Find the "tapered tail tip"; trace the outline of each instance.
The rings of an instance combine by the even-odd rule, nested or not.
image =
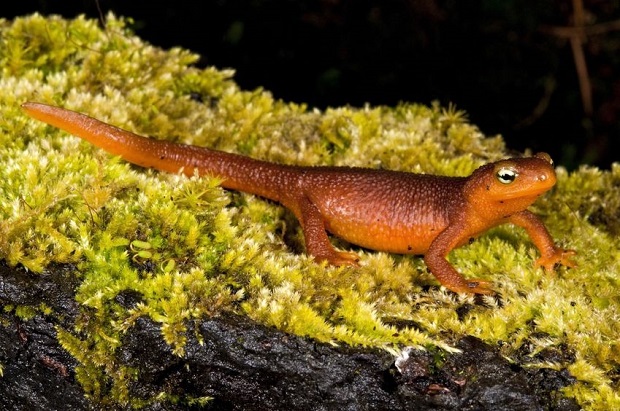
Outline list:
[[[45,109],[46,108],[51,106],[41,103],[40,103],[28,101],[29,102],[22,103],[21,106],[22,110],[24,110],[27,114],[31,114],[34,112],[40,111],[44,111]]]

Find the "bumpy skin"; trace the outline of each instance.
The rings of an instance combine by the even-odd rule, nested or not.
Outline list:
[[[34,118],[60,128],[134,164],[175,173],[210,175],[223,179],[222,187],[255,194],[279,202],[292,211],[300,222],[305,238],[307,252],[317,260],[339,265],[357,263],[357,254],[335,250],[329,241],[327,231],[354,244],[375,250],[407,254],[423,254],[428,267],[441,284],[452,291],[487,294],[491,292],[488,282],[480,280],[465,280],[445,259],[453,248],[461,246],[490,228],[505,223],[512,223],[525,228],[541,255],[536,264],[550,270],[558,263],[569,267],[574,265],[570,258],[575,252],[557,247],[540,219],[526,209],[540,196],[554,186],[556,178],[550,157],[545,153],[539,153],[532,157],[503,160],[480,167],[468,177],[450,177],[358,168],[336,167],[305,167],[281,165],[205,148],[146,138],[107,124],[80,113],[39,103],[29,102],[22,105],[25,112]]]

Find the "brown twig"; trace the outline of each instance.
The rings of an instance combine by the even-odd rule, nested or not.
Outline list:
[[[573,0],[573,26],[565,27],[544,26],[541,31],[557,37],[569,39],[571,46],[574,62],[578,77],[583,108],[584,112],[587,116],[591,116],[593,112],[593,103],[592,88],[587,66],[584,50],[584,43],[588,42],[588,37],[595,35],[600,35],[612,31],[620,30],[620,20],[586,26],[585,15],[583,4],[583,0]]]
[[[583,41],[582,37],[577,35],[570,37],[570,41],[575,65],[578,75],[583,108],[586,115],[591,116],[593,111],[592,94],[592,90],[586,62],[585,55],[583,48]],[[583,0],[573,0],[574,27],[581,28],[585,26],[585,18],[583,4]]]
[[[556,37],[565,38],[570,38],[576,36],[578,36],[585,40],[588,37],[597,35],[606,34],[607,32],[620,30],[620,19],[612,21],[583,27],[567,26],[544,26],[539,30],[544,33],[552,35]]]

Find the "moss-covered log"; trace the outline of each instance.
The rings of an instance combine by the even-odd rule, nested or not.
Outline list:
[[[240,91],[230,70],[194,67],[198,57],[181,49],[165,51],[146,44],[126,30],[125,21],[109,16],[103,29],[97,22],[80,18],[69,20],[36,16],[0,22],[0,258],[12,269],[1,275],[2,329],[10,343],[0,350],[0,384],[11,399],[19,383],[13,362],[25,343],[45,334],[45,344],[29,345],[25,364],[60,377],[58,387],[79,388],[90,400],[76,399],[76,405],[140,407],[155,404],[202,404],[210,395],[222,404],[230,393],[206,385],[209,379],[191,372],[214,339],[207,330],[222,329],[222,337],[252,331],[257,338],[274,338],[273,346],[299,353],[299,371],[313,363],[318,350],[343,368],[333,381],[356,381],[355,365],[378,380],[375,392],[404,405],[411,390],[418,390],[439,404],[465,404],[466,398],[482,398],[477,384],[487,372],[482,363],[445,368],[455,359],[487,358],[472,346],[513,362],[497,383],[555,375],[550,391],[558,390],[558,397],[531,395],[532,385],[513,387],[526,404],[567,404],[563,396],[592,409],[620,409],[619,247],[620,165],[606,172],[587,167],[570,174],[559,167],[557,189],[537,202],[534,208],[563,246],[578,250],[579,268],[547,274],[533,267],[537,251],[519,228],[501,226],[448,256],[464,276],[492,280],[498,295],[480,298],[453,294],[438,286],[419,258],[361,250],[335,240],[338,246],[360,253],[360,267],[335,268],[317,264],[304,254],[299,225],[281,207],[252,196],[223,190],[213,178],[190,178],[132,167],[71,136],[27,118],[19,104],[31,100],[65,106],[141,134],[226,150],[281,163],[357,166],[464,176],[481,164],[507,155],[500,137],[487,138],[455,108],[404,103],[396,107],[343,107],[321,111],[275,99],[266,90]],[[411,358],[428,358],[428,378],[423,365],[407,368],[413,383],[390,365],[408,346]],[[272,378],[282,356],[247,352],[265,362],[266,380]],[[10,297],[11,282],[29,285]],[[163,370],[152,369],[153,358],[168,366]],[[139,351],[138,341],[154,352]]]
[[[147,318],[139,318],[125,335],[117,354],[118,362],[133,370],[134,377],[126,388],[133,405],[146,409],[277,410],[351,409],[394,410],[460,410],[464,409],[495,410],[579,409],[577,404],[560,396],[558,391],[573,381],[567,373],[548,370],[526,370],[512,365],[490,347],[475,339],[465,339],[457,344],[464,354],[442,354],[415,350],[395,361],[394,356],[385,350],[337,347],[284,333],[235,314],[223,313],[215,317],[192,323],[188,328],[184,355],[179,356],[161,339],[161,326]],[[27,319],[10,313],[1,315],[0,336],[0,355],[4,362],[4,376],[0,380],[0,409],[88,410],[121,405],[110,400],[87,398],[76,378],[77,361],[59,345],[56,336],[56,328],[71,328],[79,316],[73,293],[77,275],[72,267],[56,266],[38,276],[2,265],[0,269],[0,301],[16,306],[35,305],[39,300],[48,302],[56,315],[37,314]],[[140,302],[140,295],[124,292],[116,299],[121,304],[128,307]]]

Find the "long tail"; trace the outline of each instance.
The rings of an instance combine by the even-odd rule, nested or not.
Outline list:
[[[35,102],[22,103],[22,108],[29,116],[64,130],[74,135],[86,140],[112,154],[120,156],[127,161],[140,166],[175,173],[182,171],[185,175],[192,176],[196,172],[201,175],[209,175],[221,178],[223,187],[253,193],[277,201],[281,201],[281,192],[286,187],[288,178],[294,170],[290,167],[252,159],[244,156],[194,146],[147,138],[108,124],[86,115],[62,108]]]

